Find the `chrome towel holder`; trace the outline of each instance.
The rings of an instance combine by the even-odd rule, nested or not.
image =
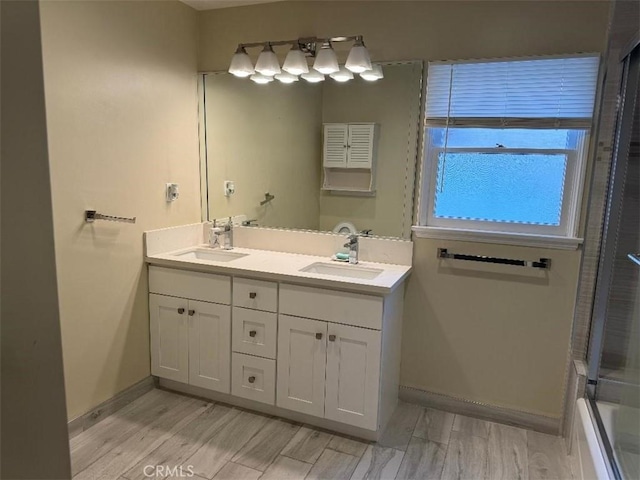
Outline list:
[[[437,253],[438,258],[445,259],[450,259],[471,261],[509,265],[545,269],[550,269],[551,260],[548,258],[541,258],[537,261],[532,261],[516,259],[500,258],[476,255],[449,253],[447,249],[443,248],[438,248]]]
[[[265,198],[264,200],[260,202],[260,206],[263,206],[268,203],[275,199],[275,196],[271,194],[268,192],[265,193]]]
[[[136,220],[136,217],[131,217],[133,218],[106,215],[99,213],[95,210],[85,210],[85,222],[92,223],[96,220],[102,220],[127,223],[135,224]]]

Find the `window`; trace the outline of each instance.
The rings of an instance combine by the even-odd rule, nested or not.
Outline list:
[[[420,226],[413,229],[421,236],[439,236],[444,230],[454,237],[456,231],[517,235],[574,238],[576,234],[588,142],[593,112],[599,60],[596,55],[574,57],[476,62],[441,62],[429,64],[425,113],[424,160],[421,199]]]

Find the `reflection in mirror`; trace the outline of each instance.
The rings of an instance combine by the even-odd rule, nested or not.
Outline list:
[[[384,78],[373,83],[359,78],[343,83],[328,80],[314,84],[302,80],[291,84],[276,82],[261,85],[222,73],[204,74],[202,96],[204,128],[200,130],[203,155],[203,193],[207,219],[243,215],[256,220],[258,226],[332,231],[353,225],[357,231],[372,230],[373,235],[409,238],[412,214],[423,66],[421,62],[382,63]],[[232,189],[224,182],[232,182]]]

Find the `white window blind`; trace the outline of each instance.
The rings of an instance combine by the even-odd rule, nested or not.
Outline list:
[[[426,124],[430,126],[507,126],[567,128],[588,128],[591,124],[595,99],[599,61],[598,55],[582,55],[573,57],[537,59],[463,62],[438,62],[429,64],[427,81]]]

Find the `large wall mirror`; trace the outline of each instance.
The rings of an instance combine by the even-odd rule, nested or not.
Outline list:
[[[409,238],[412,220],[423,69],[422,62],[382,63],[384,78],[371,82],[358,78],[342,84],[331,79],[315,84],[301,81],[286,85],[277,81],[266,84],[259,84],[224,73],[203,73],[201,88],[201,132],[203,217],[209,219],[243,215],[263,227],[334,231],[339,225],[352,224],[358,231],[371,230],[373,235]],[[230,194],[225,188],[225,182],[233,182],[234,192]],[[366,163],[368,152],[373,163]]]

